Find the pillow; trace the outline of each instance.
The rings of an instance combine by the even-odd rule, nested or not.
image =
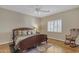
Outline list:
[[[17,36],[18,34],[17,30],[16,32],[15,30],[14,35]]]
[[[28,33],[28,35],[32,34],[32,30],[29,30]]]
[[[20,29],[18,32],[18,36],[22,36],[22,31]]]
[[[27,35],[27,31],[25,30],[26,31],[22,31],[22,35],[25,36]]]
[[[34,30],[32,30],[32,34],[36,34],[36,31]]]

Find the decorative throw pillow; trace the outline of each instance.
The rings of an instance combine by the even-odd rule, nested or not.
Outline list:
[[[34,30],[32,30],[32,34],[36,34],[36,31]]]
[[[22,31],[23,36],[26,36],[27,35],[27,31]]]
[[[22,36],[22,31],[20,29],[18,32],[18,36]]]
[[[18,32],[16,30],[14,34],[16,37],[18,34]]]
[[[28,32],[28,35],[32,34],[32,31],[30,29]]]

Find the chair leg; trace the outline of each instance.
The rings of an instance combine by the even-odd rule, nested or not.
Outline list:
[[[71,40],[70,43],[70,47],[72,47],[72,48],[76,47],[75,40]]]

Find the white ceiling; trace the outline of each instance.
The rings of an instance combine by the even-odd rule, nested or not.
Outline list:
[[[61,12],[65,11],[79,7],[78,5],[37,5],[39,6],[35,5],[1,5],[0,7],[3,8],[14,11],[25,14],[34,16],[38,17],[42,17],[51,15]],[[40,12],[38,13],[35,9],[35,8],[39,8],[38,7],[43,10],[49,10],[51,12]]]

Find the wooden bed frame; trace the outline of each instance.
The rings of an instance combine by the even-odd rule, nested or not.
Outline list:
[[[36,46],[40,44],[42,44],[40,43],[46,41],[47,44],[47,35],[45,34],[37,34],[37,35],[30,37],[26,38],[19,42],[19,44],[18,44],[20,52],[24,52],[23,51]],[[31,30],[35,30],[31,28],[15,28],[17,29],[13,29],[13,39],[12,37],[13,41],[13,45],[15,49],[15,39],[18,34],[15,35],[15,33],[19,31],[20,29],[20,31],[24,31],[27,30],[25,31]]]

